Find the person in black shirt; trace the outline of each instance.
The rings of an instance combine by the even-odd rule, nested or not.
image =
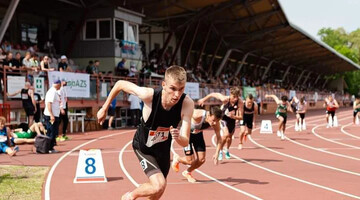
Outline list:
[[[258,109],[258,105],[257,104],[254,100],[254,98],[252,94],[248,94],[245,101],[244,100],[243,113],[243,118],[244,119],[240,120],[240,142],[238,148],[238,149],[242,149],[242,144],[243,146],[244,141],[246,141],[246,137],[252,133],[252,129],[255,128],[255,121]],[[247,128],[247,132],[246,130]]]
[[[40,122],[41,114],[40,103],[43,101],[40,95],[40,94],[34,92],[34,97],[36,104],[36,111],[34,115],[34,120],[36,123]],[[33,87],[32,88],[33,90]]]
[[[67,62],[65,61],[67,61],[67,57],[64,55],[62,55],[61,58],[61,60],[58,64],[58,70],[62,72],[62,71],[66,71],[66,70],[68,66]]]
[[[130,200],[142,197],[147,197],[150,199],[159,199],[162,195],[166,186],[166,180],[170,167],[170,152],[171,140],[174,139],[180,146],[185,147],[189,144],[190,131],[191,125],[191,119],[194,108],[194,103],[192,99],[184,93],[186,80],[186,72],[183,67],[175,66],[171,66],[166,70],[164,80],[159,88],[156,89],[144,87],[140,87],[131,82],[120,80],[115,84],[103,106],[97,113],[98,122],[102,124],[105,119],[111,102],[121,91],[138,96],[144,103],[144,107],[142,113],[141,123],[138,127],[133,139],[133,148],[143,170],[149,179],[149,182],[141,185],[134,190],[123,195],[121,200]],[[181,120],[181,128],[177,126]]]

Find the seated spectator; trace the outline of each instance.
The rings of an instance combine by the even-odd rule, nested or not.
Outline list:
[[[12,149],[8,146],[10,146],[10,137],[8,133],[9,133],[9,129],[5,126],[6,121],[5,117],[1,116],[0,117],[0,153],[6,153],[10,156],[15,156],[19,149],[17,146]]]
[[[62,55],[60,59],[61,59],[61,60],[58,65],[58,70],[61,72],[66,71],[68,66],[67,61],[67,57],[64,55]]]
[[[2,45],[1,47],[3,50],[5,54],[6,52],[6,55],[9,51],[10,53],[12,48],[10,43],[6,40],[5,40]]]

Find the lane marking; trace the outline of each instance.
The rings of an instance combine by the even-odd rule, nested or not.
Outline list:
[[[356,135],[351,134],[343,129],[346,127],[352,125],[352,123],[349,123],[349,124],[341,126],[341,132],[351,137],[358,139],[360,139],[360,137],[358,136],[354,136]]]
[[[122,170],[127,177],[132,183],[135,187],[139,187],[141,185],[139,184],[138,184],[128,172],[125,167],[123,161],[123,154],[126,148],[131,144],[132,144],[132,140],[130,140],[122,149],[119,154],[119,160],[120,166]]]

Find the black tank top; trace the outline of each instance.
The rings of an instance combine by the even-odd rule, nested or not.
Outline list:
[[[251,108],[250,109],[246,107],[246,102],[244,102],[244,114],[245,114],[249,115],[254,113],[254,103],[253,103]]]
[[[24,89],[24,87],[21,91],[21,97],[23,105],[23,107],[29,108],[27,107],[33,107],[31,96],[28,95],[28,89]]]
[[[44,67],[45,69],[49,69],[48,63],[44,63]]]
[[[170,125],[176,129],[181,119],[181,115],[182,105],[186,94],[183,94],[177,104],[176,104],[169,110],[165,110],[162,106],[161,101],[162,91],[161,87],[154,90],[154,93],[152,103],[152,110],[150,115],[146,123],[141,117],[141,123],[136,132],[133,139],[133,148],[138,149],[142,152],[146,154],[154,155],[162,157],[163,156],[169,156],[170,152],[171,140],[172,138],[169,132]]]
[[[222,109],[223,113],[223,117],[222,120],[226,121],[228,125],[235,124],[235,122],[236,120],[231,118],[226,115],[228,111],[229,112],[236,110],[235,111],[235,115],[238,109],[238,101],[236,101],[234,105],[231,105],[230,103],[230,99],[229,102],[225,105],[224,105]]]

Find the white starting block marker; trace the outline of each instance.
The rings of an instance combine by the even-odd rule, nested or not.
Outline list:
[[[334,122],[333,123],[334,127],[338,127],[339,124],[338,123],[337,116],[334,116]]]
[[[306,127],[306,123],[305,119],[303,119],[302,128],[302,130],[306,130],[307,128]]]
[[[261,126],[260,133],[263,134],[273,134],[272,127],[272,125],[271,120],[262,120],[261,122]]]
[[[358,125],[360,124],[359,120],[359,116],[357,114],[356,117],[355,115],[356,119],[355,122],[356,120],[355,124]]]
[[[333,126],[333,120],[331,116],[332,115],[329,115],[328,122],[328,126],[331,127]]]
[[[76,171],[76,175],[74,179],[74,183],[90,183],[107,182],[107,179],[105,175],[102,157],[101,152],[99,149],[94,149],[92,150],[80,150],[79,155],[79,157]]]

